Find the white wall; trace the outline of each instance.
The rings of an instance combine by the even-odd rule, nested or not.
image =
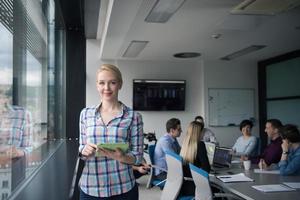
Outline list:
[[[86,45],[86,95],[86,105],[88,106],[95,105],[99,103],[99,96],[97,92],[96,85],[96,71],[99,66],[103,63],[100,59],[100,41],[98,40],[87,40]]]
[[[208,96],[208,88],[251,88],[255,89],[255,116],[256,122],[254,128],[253,126],[252,134],[257,136],[259,135],[258,112],[258,94],[257,89],[258,85],[257,74],[257,63],[253,62],[226,61],[204,61],[204,82],[205,86],[204,95],[206,97]],[[208,127],[215,132],[217,138],[222,146],[232,146],[237,138],[242,134],[239,130],[239,127]],[[208,111],[208,99],[209,98],[205,98],[205,118],[208,125],[209,114]]]
[[[172,117],[176,117],[180,119],[182,123],[183,133],[184,135],[188,123],[193,120],[196,115],[203,115],[208,123],[208,107],[207,96],[208,88],[254,88],[257,92],[257,67],[256,63],[229,62],[227,61],[189,61],[173,62],[159,61],[155,62],[151,61],[101,61],[99,57],[100,48],[99,41],[93,40],[87,40],[87,75],[86,88],[87,94],[86,101],[88,106],[94,105],[99,103],[99,97],[96,90],[96,69],[103,63],[111,63],[117,65],[120,69],[123,75],[124,83],[119,95],[119,99],[128,106],[132,107],[132,83],[133,79],[169,79],[186,80],[186,102],[185,111],[163,111],[159,112],[155,111],[139,112],[142,114],[144,122],[144,132],[151,132],[155,131],[158,137],[165,133],[165,124],[168,119]],[[219,141],[222,146],[232,146],[236,139],[241,134],[238,127],[209,127],[215,132]],[[258,135],[258,123],[253,130],[253,135]],[[258,109],[256,105],[256,120],[257,119]],[[256,94],[256,104],[257,106],[257,96]],[[182,136],[178,141],[182,141]]]
[[[122,72],[125,82],[125,83],[120,93],[120,98],[126,105],[132,106],[132,97],[133,87],[132,83],[133,79],[163,79],[186,80],[186,98],[185,111],[149,111],[139,112],[143,115],[144,123],[144,132],[151,132],[155,131],[158,137],[166,132],[165,128],[165,124],[167,120],[173,117],[179,118],[181,121],[183,133],[186,131],[186,127],[188,123],[194,119],[194,116],[198,115],[203,109],[198,102],[202,102],[201,96],[202,88],[200,87],[201,73],[201,66],[196,62],[148,62],[126,61],[119,61],[117,64]],[[181,137],[179,141],[183,138]]]

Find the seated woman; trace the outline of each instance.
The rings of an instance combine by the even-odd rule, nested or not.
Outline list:
[[[299,129],[294,125],[288,124],[283,127],[282,132],[282,136],[283,142],[281,146],[282,148],[282,152],[281,161],[279,162],[280,174],[283,175],[300,175],[300,136]]]
[[[183,141],[182,147],[180,153],[182,157],[184,162],[183,169],[183,173],[184,177],[191,177],[191,173],[188,164],[191,163],[200,168],[201,168],[209,173],[210,169],[210,166],[206,151],[205,144],[202,140],[203,134],[202,129],[203,131],[203,124],[199,122],[195,121],[194,121],[189,124],[188,128],[187,133]],[[186,196],[195,194],[195,186],[193,181],[184,181],[181,189],[180,194]]]
[[[255,152],[256,145],[257,141],[256,137],[251,135],[251,130],[253,126],[253,123],[249,120],[243,120],[240,124],[240,131],[242,132],[242,136],[239,137],[232,148],[235,155],[240,156],[243,158],[245,156],[252,156]]]

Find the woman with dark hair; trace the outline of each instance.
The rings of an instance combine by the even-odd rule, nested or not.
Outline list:
[[[214,144],[218,145],[218,142],[214,132],[211,132],[213,131],[207,128],[205,128],[205,125],[204,120],[202,116],[196,116],[194,120],[198,122],[202,123],[203,127],[203,131],[202,129],[203,134],[202,141],[205,142],[216,143]]]
[[[279,163],[280,173],[282,175],[300,175],[300,135],[299,130],[296,125],[286,124],[282,129],[281,134],[283,141],[281,146],[282,148],[282,154],[281,159]]]
[[[239,137],[232,148],[235,155],[242,156],[247,156],[252,155],[255,151],[255,149],[257,141],[256,137],[251,135],[251,130],[253,126],[253,123],[249,120],[243,120],[240,124],[240,131],[242,132],[242,136]]]

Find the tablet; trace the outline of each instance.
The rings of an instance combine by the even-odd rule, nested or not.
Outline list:
[[[122,150],[123,152],[127,152],[129,148],[129,144],[127,143],[101,143],[103,144],[99,143],[101,144],[97,144],[98,148],[102,148],[110,150],[116,150],[116,148],[118,148]],[[96,156],[100,156],[100,155],[97,151]]]

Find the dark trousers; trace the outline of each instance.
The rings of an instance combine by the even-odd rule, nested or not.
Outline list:
[[[161,172],[161,173],[155,176],[154,178],[162,181],[166,179],[167,177],[167,173],[165,172]]]
[[[144,175],[146,174],[143,174],[136,170],[133,170],[134,175],[135,179],[138,179]]]
[[[80,200],[137,200],[139,199],[138,188],[136,183],[135,185],[131,190],[127,192],[122,194],[109,197],[97,197],[91,196],[85,193],[80,189]]]

